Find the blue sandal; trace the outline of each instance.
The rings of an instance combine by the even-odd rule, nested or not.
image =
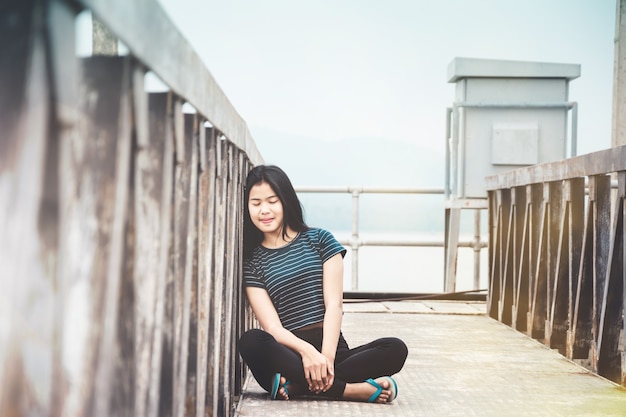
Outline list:
[[[384,389],[384,388],[373,379],[371,377],[365,381],[376,388],[376,392],[368,399],[368,402],[371,403],[375,402]],[[397,385],[395,381],[392,377],[383,377],[389,382],[389,386],[388,390],[391,391],[391,395],[387,402],[387,403],[391,403],[397,396],[398,390]]]
[[[281,373],[276,373],[273,380],[271,389],[270,394],[272,400],[275,400],[277,397],[279,389],[282,387],[284,391],[287,396],[289,395],[289,390],[288,392],[287,386],[290,382],[287,380],[284,384],[280,384]]]

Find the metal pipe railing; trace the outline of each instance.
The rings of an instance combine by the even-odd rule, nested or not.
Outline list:
[[[302,193],[335,194],[352,194],[351,236],[349,240],[339,239],[340,243],[351,248],[351,291],[359,291],[359,248],[367,246],[386,247],[439,247],[443,248],[445,244],[444,240],[438,241],[412,240],[376,239],[363,239],[360,235],[359,219],[360,215],[360,194],[401,194],[424,195],[444,195],[444,189],[432,188],[388,187],[363,187],[329,186],[325,187],[319,186],[297,186],[295,192]],[[474,239],[470,241],[459,242],[458,247],[472,248],[475,252],[474,259],[474,289],[478,290],[480,286],[480,253],[482,249],[487,247],[487,243],[481,241],[480,220],[480,210],[476,210],[474,229]]]

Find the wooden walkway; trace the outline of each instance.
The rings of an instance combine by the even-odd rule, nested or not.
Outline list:
[[[395,377],[399,386],[399,396],[393,404],[385,405],[317,400],[272,401],[253,379],[249,379],[237,408],[236,416],[308,417],[313,416],[369,416],[556,416],[626,416],[626,390],[588,371],[532,339],[486,316],[484,303],[422,301],[408,302],[349,304],[345,306],[344,333],[349,344],[356,345],[377,337],[391,335],[401,337],[409,347],[409,355],[405,368]]]

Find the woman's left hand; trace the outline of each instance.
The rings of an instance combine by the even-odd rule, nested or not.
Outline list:
[[[305,378],[307,381],[309,391],[318,394],[327,390],[332,386],[332,381],[334,381],[334,367],[332,362],[328,358],[318,351],[310,344],[310,349],[309,349],[301,355],[302,357]]]
[[[334,359],[326,358],[327,374],[326,382],[324,386],[322,387],[321,391],[324,392],[328,391],[332,386],[334,382]]]

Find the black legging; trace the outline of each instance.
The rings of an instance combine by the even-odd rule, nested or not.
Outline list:
[[[349,348],[342,334],[340,334],[335,361],[335,377],[333,385],[328,391],[320,394],[338,399],[342,397],[346,383],[362,382],[369,378],[375,378],[392,375],[400,371],[403,366],[407,356],[408,350],[404,342],[397,338],[381,338],[353,349]],[[278,343],[272,335],[260,329],[252,329],[243,334],[239,342],[239,352],[259,384],[267,391],[271,390],[273,377],[277,372],[294,384],[301,387],[308,387],[305,377],[301,356],[292,350]],[[293,331],[296,336],[312,344],[317,350],[321,351],[323,331],[320,327],[304,331]]]

